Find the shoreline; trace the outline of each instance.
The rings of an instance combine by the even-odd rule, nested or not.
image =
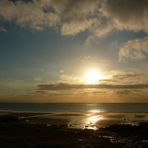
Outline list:
[[[73,148],[77,147],[78,148],[96,148],[100,147],[107,148],[144,148],[148,147],[148,122],[141,122],[137,125],[125,124],[115,124],[104,127],[96,130],[90,129],[73,128],[69,127],[66,120],[56,119],[51,119],[56,121],[47,120],[49,121],[43,124],[43,119],[39,118],[33,122],[22,119],[15,115],[0,115],[0,147],[7,148],[21,148],[19,147],[26,148],[66,148],[70,147]],[[55,124],[57,122],[61,123],[59,125]],[[47,124],[50,121],[51,124]]]
[[[89,125],[94,127],[95,126],[98,128],[106,127],[107,126],[120,123],[121,124],[128,124],[135,125],[140,123],[141,122],[148,122],[148,113],[117,113],[99,112],[89,112],[85,113],[71,112],[31,112],[28,111],[26,112],[12,111],[14,112],[7,111],[8,112],[4,111],[0,112],[0,118],[5,117],[7,118],[12,117],[18,118],[18,120],[26,121],[31,123],[31,122],[35,123],[39,122],[41,124],[53,124],[53,120],[55,125],[66,124],[70,124],[71,127],[76,128],[78,127],[84,129],[84,127],[88,127]]]

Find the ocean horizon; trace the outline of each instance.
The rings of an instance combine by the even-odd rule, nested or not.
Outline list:
[[[3,111],[13,111],[30,112],[52,112],[88,112],[90,111],[95,112],[103,112],[122,113],[148,113],[148,103],[0,103],[0,110]]]

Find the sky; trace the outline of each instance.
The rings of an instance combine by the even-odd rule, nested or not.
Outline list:
[[[129,102],[148,102],[148,15],[148,0],[0,0],[0,102],[51,102],[96,103]]]

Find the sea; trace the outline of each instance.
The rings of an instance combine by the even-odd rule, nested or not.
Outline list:
[[[0,103],[0,108],[1,114],[10,112],[17,113],[36,113],[35,115],[31,115],[30,117],[27,116],[30,120],[33,116],[34,120],[36,118],[40,118],[41,120],[48,119],[49,119],[49,121],[53,121],[53,119],[57,121],[57,122],[53,124],[65,124],[65,122],[62,123],[61,121],[67,121],[66,125],[67,125],[72,128],[82,128],[91,129],[95,130],[99,128],[108,126],[112,124],[127,124],[136,125],[140,123],[141,122],[148,122],[148,103],[95,103],[91,104],[81,103]],[[48,125],[50,125],[50,122],[49,123]]]
[[[10,111],[18,111],[42,112],[50,112],[48,113],[55,112],[61,112],[65,113],[70,112],[88,112],[92,111],[97,112],[104,112],[121,113],[148,113],[148,103],[97,103],[93,104],[79,103],[0,103],[0,110]]]

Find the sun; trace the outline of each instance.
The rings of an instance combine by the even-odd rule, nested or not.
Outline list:
[[[99,72],[97,70],[93,69],[94,70],[90,70],[85,73],[84,80],[85,84],[94,84],[92,85],[97,84],[98,84],[99,80],[103,79],[103,75]]]

